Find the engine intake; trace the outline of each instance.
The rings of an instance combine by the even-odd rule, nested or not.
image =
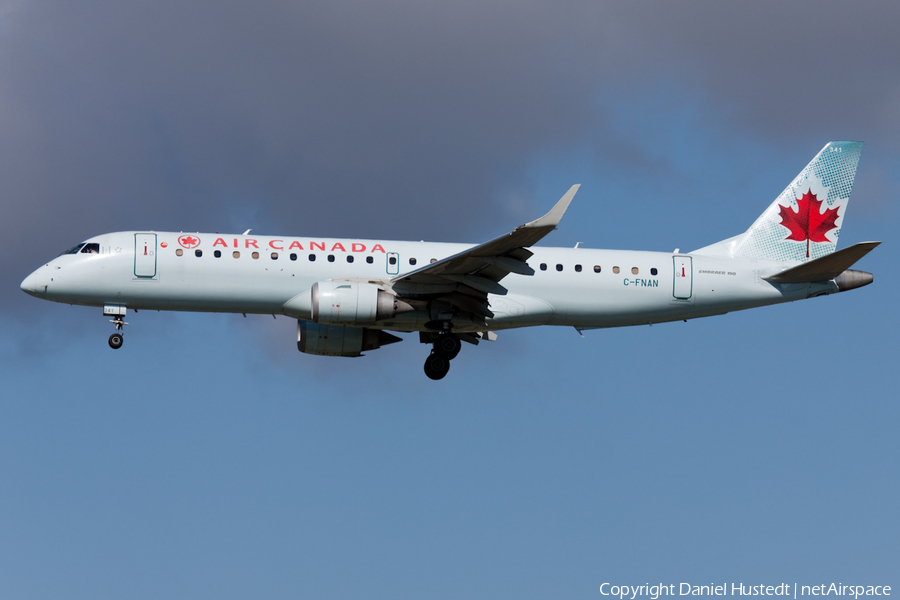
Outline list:
[[[376,349],[382,346],[401,341],[401,338],[380,330],[333,325],[324,325],[307,321],[298,320],[297,341],[299,351],[310,354],[326,356],[359,357],[363,351]]]
[[[311,290],[311,318],[317,323],[339,325],[357,325],[370,324],[380,320],[389,319],[399,313],[414,310],[411,306],[373,284],[344,281],[329,280],[314,283]]]

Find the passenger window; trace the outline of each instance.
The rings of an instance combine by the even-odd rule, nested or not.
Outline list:
[[[202,250],[198,249],[196,250],[195,251],[195,256],[198,257],[202,257]]]
[[[575,267],[575,271],[578,272],[582,272],[582,265],[578,264],[576,264]]]
[[[309,257],[308,256],[310,262],[314,262],[316,259],[316,255],[314,254],[310,254]]]
[[[416,265],[417,261],[417,259],[415,258],[410,258],[409,260],[409,264],[412,265]]]
[[[631,271],[632,273],[636,275],[639,274],[639,270],[637,267],[633,267]]]
[[[374,260],[375,259],[371,256],[367,256],[369,257],[366,257],[366,262],[369,264],[373,264]]]
[[[655,276],[659,273],[658,272],[657,268],[651,268],[650,273],[651,271],[651,275]]]
[[[540,270],[545,271],[547,270],[547,264],[545,263],[541,263],[540,266]]]
[[[183,250],[179,248],[180,249],[176,249],[175,254],[176,252],[176,256],[182,256],[183,254]]]
[[[352,255],[348,255],[346,258],[348,263],[352,263],[354,262],[354,258]]]
[[[328,255],[327,258],[328,262],[334,262],[335,260],[335,256],[333,255]]]
[[[234,251],[233,253],[233,257],[236,259],[240,258],[240,252],[238,251]]]
[[[563,265],[561,264],[557,264],[556,266],[556,270],[560,272],[563,271]]]
[[[215,250],[214,253],[214,257],[219,258],[221,257],[221,251],[219,250]]]
[[[392,265],[396,265],[397,263],[397,258],[394,256],[390,256],[389,259],[389,264]]]
[[[271,252],[271,259],[273,260],[277,260],[279,256],[277,252],[273,252],[272,254]]]
[[[84,245],[83,249],[79,252],[90,254],[99,254],[99,243],[89,243]]]
[[[599,265],[595,265],[593,268],[594,272],[596,273],[600,273],[601,271],[601,266]]]
[[[619,274],[620,270],[621,269],[617,266],[614,266],[612,269],[613,273],[618,274]]]
[[[259,252],[253,252],[251,255],[253,259],[258,259],[259,257]]]
[[[437,260],[436,258],[431,258],[430,261],[431,265],[432,264],[434,263],[438,261]]]
[[[296,261],[297,259],[297,254],[295,253],[291,253],[289,258],[290,258],[291,261]]]

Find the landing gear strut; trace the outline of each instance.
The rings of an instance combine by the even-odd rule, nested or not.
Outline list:
[[[424,368],[426,375],[433,380],[438,380],[443,378],[448,373],[450,366],[450,361],[459,354],[461,347],[461,339],[447,329],[439,333],[433,344],[433,350],[426,360]]]
[[[108,342],[110,347],[114,349],[118,349],[122,346],[124,341],[123,334],[123,327],[127,324],[121,315],[118,315],[109,321],[115,324],[117,331],[110,336]]]

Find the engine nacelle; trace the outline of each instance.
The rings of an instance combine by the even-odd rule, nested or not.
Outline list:
[[[358,357],[364,351],[376,349],[384,345],[402,341],[401,338],[380,330],[333,325],[324,325],[307,321],[298,320],[298,349],[302,352],[316,355],[329,356]]]
[[[400,312],[414,310],[411,306],[373,284],[348,281],[329,281],[316,282],[311,288],[311,318],[317,323],[339,325],[359,325],[370,324],[383,319],[390,319]]]

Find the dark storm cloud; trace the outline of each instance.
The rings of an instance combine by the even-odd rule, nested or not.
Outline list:
[[[0,214],[2,303],[26,301],[17,283],[48,254],[99,232],[135,228],[214,230],[254,227],[257,231],[477,241],[471,233],[506,227],[498,198],[520,189],[523,171],[537,152],[585,144],[623,148],[604,117],[603,94],[628,92],[663,77],[729,108],[736,125],[780,144],[791,138],[849,137],[884,143],[896,136],[900,77],[890,61],[900,50],[889,30],[898,17],[896,5],[828,3],[565,3],[263,2],[6,2],[0,9]],[[618,160],[642,160],[625,149]]]
[[[633,12],[626,20],[639,24],[635,42],[647,45],[643,57],[659,67],[670,68],[695,81],[701,81],[711,95],[738,108],[740,122],[775,136],[809,135],[810,130],[841,129],[896,135],[900,122],[897,107],[900,78],[894,64],[900,45],[894,30],[900,16],[899,5],[873,2],[791,2],[716,3],[693,1],[653,5],[653,17],[638,20],[639,4],[627,3]]]

